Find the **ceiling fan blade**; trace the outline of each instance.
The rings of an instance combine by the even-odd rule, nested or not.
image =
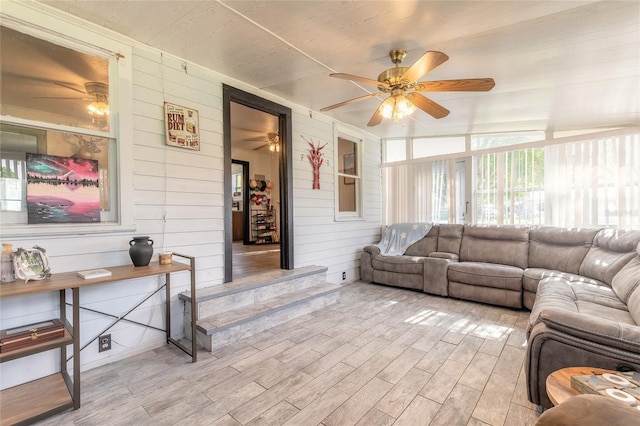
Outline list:
[[[389,96],[381,103],[375,111],[367,125],[371,127],[375,126],[381,123],[384,117],[382,114],[382,110],[383,110],[385,105],[389,105],[393,109],[396,101],[395,97]]]
[[[70,89],[83,94],[87,94],[85,90],[81,90],[73,87],[64,83],[58,82],[54,82],[56,85]]]
[[[266,147],[269,146],[269,143],[265,143],[267,144],[264,144],[258,147],[253,149],[254,150],[258,150]]]
[[[422,92],[458,91],[490,91],[495,85],[495,81],[491,78],[478,78],[476,79],[467,79],[451,80],[431,81],[419,82],[415,85],[414,90]]]
[[[40,96],[32,98],[35,99],[47,99],[66,100],[84,100],[82,101],[94,100],[94,98],[90,98],[70,97],[61,97],[51,96],[49,97]]]
[[[257,137],[244,139],[244,141],[262,141],[267,142],[268,140],[266,136],[260,136],[262,137]]]
[[[371,85],[377,86],[381,86],[385,88],[390,88],[386,83],[371,79],[344,73],[333,73],[329,75],[332,77],[339,78]]]
[[[412,65],[404,73],[399,79],[401,82],[412,83],[416,81],[427,73],[448,60],[448,56],[442,52],[434,51],[427,51]]]
[[[435,102],[416,92],[413,92],[405,95],[414,105],[433,117],[437,119],[445,117],[451,112]]]
[[[370,94],[355,98],[345,101],[329,106],[320,109],[322,112],[331,110],[342,106],[363,100],[374,97],[377,97],[382,95],[382,93],[373,93],[375,94]]]
[[[377,125],[381,123],[383,119],[383,117],[380,111],[380,108],[377,108],[371,118],[367,124],[367,126],[372,127]]]

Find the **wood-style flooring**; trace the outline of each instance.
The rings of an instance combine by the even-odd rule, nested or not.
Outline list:
[[[525,353],[525,328],[528,312],[433,296],[402,289],[357,282],[343,286],[339,302],[325,309],[293,320],[212,353],[201,351],[195,364],[174,346],[166,346],[82,373],[82,405],[79,410],[62,413],[41,423],[50,425],[261,425],[331,426],[420,425],[533,425],[539,414],[536,406],[527,401],[523,368]]]
[[[241,241],[233,242],[232,251],[233,279],[236,280],[239,278],[266,271],[276,269],[280,269],[280,244],[244,245]]]

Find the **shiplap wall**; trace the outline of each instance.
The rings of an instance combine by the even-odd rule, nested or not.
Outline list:
[[[15,238],[11,242],[17,247],[29,247],[37,244],[47,249],[54,273],[127,264],[129,243],[133,235],[149,235],[154,241],[154,260],[160,251],[172,251],[196,257],[197,288],[202,288],[222,283],[224,275],[224,213],[222,109],[222,83],[228,84],[292,108],[293,112],[293,187],[295,268],[314,264],[328,267],[328,282],[342,282],[342,271],[346,272],[348,281],[359,279],[359,252],[364,245],[378,241],[380,232],[380,140],[363,131],[363,174],[364,220],[343,222],[335,221],[335,200],[333,152],[334,122],[323,114],[311,119],[308,110],[216,73],[181,60],[40,5],[47,15],[46,23],[51,30],[73,36],[76,25],[132,46],[133,90],[133,140],[120,138],[119,143],[133,145],[133,170],[123,170],[123,180],[133,179],[133,205],[123,205],[122,209],[132,209],[136,232],[120,233]],[[98,354],[98,344],[94,341],[81,351],[82,370],[112,362],[165,344],[163,332],[122,321],[107,331],[112,334],[112,350]],[[163,278],[146,278],[87,288],[80,291],[81,305],[120,316],[162,285]],[[201,138],[201,151],[193,151],[165,146],[163,105],[166,101],[198,109]],[[0,328],[8,328],[58,316],[57,294],[43,294],[34,296],[4,299],[0,303]],[[7,388],[57,371],[59,361],[54,353],[47,353],[0,364],[1,389]],[[164,328],[163,291],[149,299],[127,317],[135,321]],[[176,337],[183,333],[183,307],[177,295],[189,287],[189,276],[186,272],[172,276],[172,332]],[[115,319],[86,311],[81,311],[81,345],[87,344],[112,323]],[[315,142],[328,143],[324,151],[327,160],[321,169],[321,190],[312,190],[313,169],[305,157],[309,147],[300,135]],[[20,19],[29,22],[31,14],[14,4],[13,9],[2,12],[9,14],[15,11]]]
[[[329,124],[315,120],[307,115],[293,112],[293,134],[294,148],[293,157],[295,237],[295,262],[297,266],[320,264],[328,267],[328,281],[337,283],[342,281],[342,272],[346,273],[346,281],[353,281],[359,279],[359,263],[360,251],[363,246],[379,240],[381,210],[380,185],[380,140],[373,138],[362,132],[363,204],[364,220],[335,221],[335,205],[336,201],[334,151],[336,142],[334,138],[334,124]],[[305,140],[322,145],[329,142],[323,150],[325,162],[320,168],[320,190],[312,190],[313,178],[312,168],[306,156],[309,146]]]

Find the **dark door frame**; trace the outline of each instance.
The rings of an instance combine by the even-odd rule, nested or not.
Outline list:
[[[243,167],[242,176],[242,184],[243,186],[242,191],[243,215],[242,213],[243,233],[243,244],[247,245],[250,244],[250,240],[249,229],[250,225],[249,208],[249,186],[250,170],[249,172],[250,163],[246,161],[231,159],[232,164],[239,164]]]
[[[293,210],[292,135],[292,114],[291,109],[247,92],[223,84],[223,130],[224,152],[224,205],[225,272],[225,282],[233,281],[232,250],[232,203],[231,180],[231,101],[278,117],[278,125],[280,148],[279,158],[280,202],[279,223],[281,248],[280,253],[280,269],[293,269],[294,265],[293,232]]]

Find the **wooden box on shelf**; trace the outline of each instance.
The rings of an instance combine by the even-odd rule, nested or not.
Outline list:
[[[60,320],[56,318],[49,320],[40,322],[12,328],[4,330],[0,330],[0,353],[5,353],[16,350],[21,349],[64,337],[64,326]]]

